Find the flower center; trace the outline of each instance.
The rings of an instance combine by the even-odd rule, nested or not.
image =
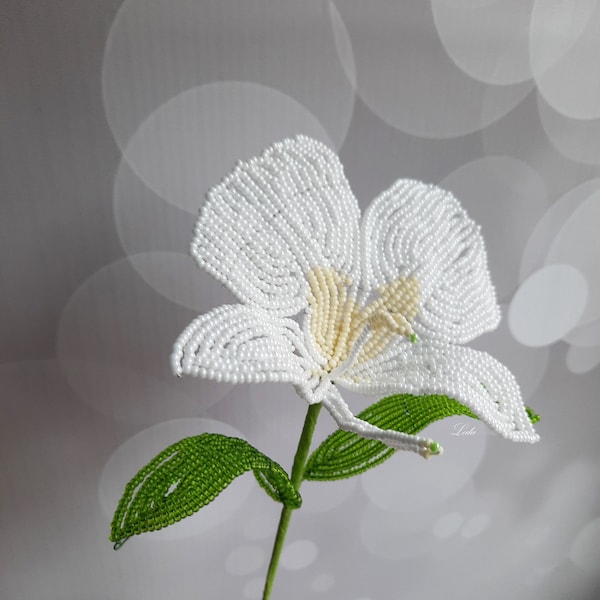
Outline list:
[[[311,308],[310,319],[310,331],[320,352],[327,359],[322,374],[331,372],[349,357],[360,338],[362,344],[355,359],[358,364],[373,358],[383,351],[396,334],[410,339],[414,334],[411,324],[418,312],[419,302],[419,285],[416,277],[400,278],[378,289],[379,297],[364,307],[359,306],[354,294],[350,292],[351,279],[331,269],[324,267],[316,267],[307,273],[310,290],[308,294],[308,301]]]

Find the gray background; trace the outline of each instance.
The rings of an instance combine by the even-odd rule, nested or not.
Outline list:
[[[505,319],[498,330],[473,343],[506,363],[519,378],[526,402],[542,414],[541,443],[535,446],[507,443],[476,423],[474,436],[455,436],[459,418],[432,425],[430,434],[446,446],[445,457],[425,463],[417,456],[400,454],[364,476],[337,483],[305,484],[303,509],[294,515],[273,598],[368,600],[415,598],[598,598],[599,592],[600,536],[597,393],[600,371],[600,284],[598,228],[600,214],[600,3],[520,0],[305,1],[291,0],[133,0],[100,2],[4,0],[0,3],[1,114],[0,329],[0,597],[4,600],[134,600],[259,597],[279,510],[248,475],[237,480],[214,504],[169,530],[132,539],[117,553],[107,540],[111,516],[124,484],[153,454],[182,437],[212,430],[241,436],[289,469],[305,408],[288,385],[236,386],[173,378],[167,364],[173,340],[194,316],[232,298],[187,256],[193,225],[206,190],[230,170],[233,163],[286,136],[306,132],[337,149],[361,206],[400,177],[417,178],[451,188],[482,227]],[[333,421],[323,413],[316,434],[319,440],[333,429]],[[366,405],[364,399],[347,397],[355,411]]]

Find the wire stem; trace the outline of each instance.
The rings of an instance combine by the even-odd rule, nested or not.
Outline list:
[[[310,446],[319,413],[321,408],[321,404],[310,404],[306,415],[301,435],[298,444],[292,468],[291,477],[291,481],[297,491],[299,490],[302,483]],[[269,600],[280,557],[284,544],[293,509],[283,506],[273,548],[270,562],[267,573],[263,595],[263,600]]]

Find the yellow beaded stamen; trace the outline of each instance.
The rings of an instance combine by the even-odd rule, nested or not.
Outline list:
[[[348,358],[355,344],[369,324],[370,328],[368,336],[356,359],[358,363],[374,358],[378,354],[388,345],[394,335],[400,335],[413,340],[414,334],[411,324],[418,312],[419,302],[419,285],[416,277],[400,278],[378,289],[380,296],[361,310],[354,298],[347,293],[351,282],[335,270],[323,267],[316,267],[307,273],[307,278],[310,288],[308,299],[311,309],[310,331],[321,353],[328,360],[322,371],[330,372]]]

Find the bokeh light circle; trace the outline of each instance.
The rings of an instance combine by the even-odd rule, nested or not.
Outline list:
[[[436,538],[449,538],[457,532],[464,521],[464,518],[462,514],[458,512],[451,512],[444,515],[437,519],[433,526],[433,532]]]
[[[538,107],[541,123],[548,138],[556,149],[570,160],[585,164],[594,165],[600,164],[600,118],[590,119],[576,119],[567,117],[556,111],[545,102],[542,96],[538,94]]]
[[[323,141],[329,146],[333,145],[326,131],[316,117],[296,100],[274,89],[262,85],[246,82],[228,81],[208,84],[185,91],[167,101],[148,116],[136,131],[123,151],[124,157],[138,177],[161,198],[192,214],[196,214],[208,189],[216,185],[231,171],[238,160],[247,160],[260,153],[268,146],[282,139],[302,133]]]
[[[552,144],[544,141],[547,137],[540,119],[536,92],[529,96],[504,118],[481,131],[481,139],[483,143],[483,153],[487,155],[500,155],[509,156],[523,161],[542,177],[552,200],[560,197],[584,181],[597,177],[600,170],[597,167],[567,160]]]
[[[102,88],[107,119],[117,143],[123,150],[146,118],[168,100],[192,88],[225,81],[247,81],[274,89],[304,105],[323,124],[336,148],[342,144],[349,126],[354,104],[354,91],[338,58],[334,31],[322,3],[280,0],[275,4],[265,0],[241,3],[235,0],[222,0],[205,2],[158,0],[124,0],[109,30],[103,62]],[[239,138],[252,140],[257,122],[268,128],[269,112],[273,107],[266,103],[244,123],[250,130],[238,132]],[[343,24],[340,20],[336,24],[337,38],[344,37]],[[235,98],[221,97],[226,118],[226,104]],[[209,118],[222,114],[217,110]]]
[[[534,74],[538,89],[546,101],[557,111],[568,117],[580,119],[594,119],[600,117],[600,87],[598,83],[598,65],[597,58],[600,53],[600,35],[598,35],[598,20],[600,16],[600,5],[591,6],[585,1],[583,13],[585,17],[592,11],[583,28],[579,31],[581,25],[579,19],[575,29],[578,34],[573,41],[569,41],[567,51],[563,53],[557,61],[540,73],[534,68]],[[559,46],[564,44],[559,35]],[[545,39],[551,39],[550,35]]]
[[[589,289],[589,300],[580,321],[580,325],[590,323],[600,318],[600,270],[597,259],[600,255],[600,235],[598,235],[598,225],[600,221],[600,190],[593,194],[574,211],[566,221],[554,240],[548,252],[546,263],[563,263],[571,265],[578,269],[585,278]]]
[[[296,571],[304,569],[313,563],[316,559],[318,555],[318,547],[313,541],[305,539],[291,541],[284,548],[281,554],[280,563],[285,570]]]
[[[114,218],[122,247],[128,255],[130,263],[138,273],[156,292],[175,303],[200,313],[205,312],[218,305],[236,302],[227,288],[218,282],[204,270],[200,268],[188,252],[193,238],[193,230],[197,217],[166,202],[151,191],[137,176],[125,160],[121,160],[114,182]],[[199,195],[197,213],[203,202]]]
[[[216,306],[235,302],[232,294],[205,271],[199,268],[191,256],[172,252],[148,252],[130,255],[129,260],[134,268],[155,291],[166,298],[199,314],[208,311]]]
[[[508,321],[510,329],[515,338],[522,344],[535,347],[548,345],[558,340],[566,334],[576,325],[584,311],[588,300],[588,286],[584,277],[577,269],[569,265],[553,264],[537,271],[524,281],[513,297],[508,313]]]
[[[467,522],[466,522],[461,530],[461,536],[466,539],[471,539],[480,535],[489,527],[491,519],[489,515],[484,513],[480,513],[470,518]]]
[[[572,373],[579,374],[587,373],[597,368],[600,364],[600,346],[594,347],[586,347],[570,346],[566,355],[566,363],[567,367]]]
[[[556,0],[535,0],[530,20],[529,43],[529,62],[533,73],[540,76],[550,67],[556,64],[574,44],[582,34],[593,16],[597,6],[597,0],[577,0],[577,2],[556,2]]]
[[[399,3],[395,0],[378,1],[376,11],[367,11],[363,0],[345,0],[335,3],[350,35],[356,68],[357,91],[360,97],[375,114],[389,125],[402,131],[420,137],[436,139],[450,138],[480,130],[509,112],[534,88],[531,81],[506,86],[489,85],[471,78],[455,65],[441,45],[428,2]],[[366,35],[371,31],[376,31],[376,35]]]
[[[600,319],[592,322],[578,327],[566,334],[563,339],[573,346],[578,347],[584,347],[588,348],[600,346]]]
[[[546,264],[549,251],[564,224],[573,213],[577,209],[589,198],[600,191],[600,177],[580,183],[562,196],[550,206],[530,232],[527,242],[522,254],[519,274],[520,282]]]
[[[73,293],[63,310],[59,323],[56,348],[61,367],[69,383],[81,400],[99,412],[121,421],[147,425],[178,417],[190,417],[198,415],[200,411],[216,403],[231,390],[233,386],[190,377],[176,378],[171,371],[169,358],[173,343],[182,330],[198,314],[179,307],[153,291],[137,274],[128,259],[121,259],[104,267],[93,274]],[[210,300],[210,295],[202,291],[202,296]]]
[[[530,18],[534,0],[493,0],[480,5],[470,2],[465,5],[453,3],[446,0],[432,0],[431,5],[436,28],[443,46],[456,65],[474,79],[488,83],[504,85],[522,82],[532,78],[529,62],[529,36]]]

